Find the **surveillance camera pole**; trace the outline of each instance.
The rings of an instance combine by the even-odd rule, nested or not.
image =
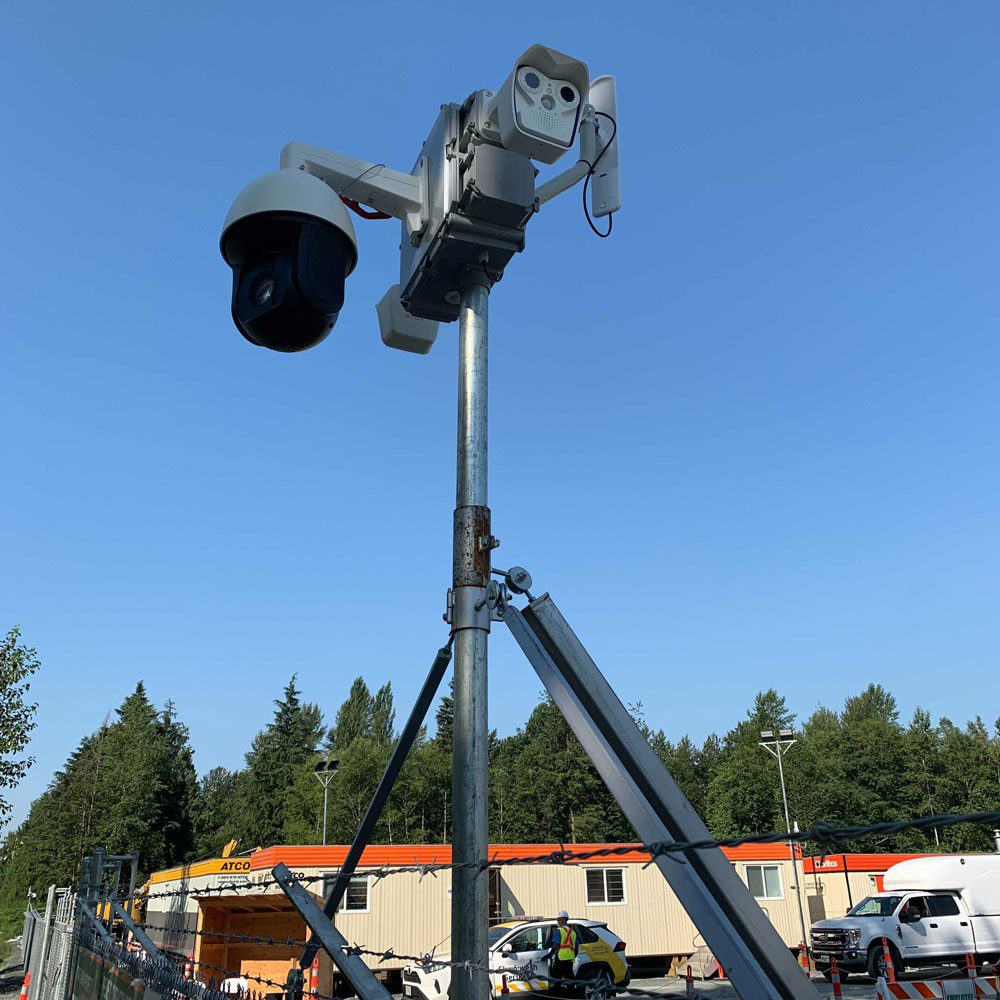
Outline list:
[[[461,289],[459,335],[457,486],[454,520],[452,629],[454,633],[453,862],[477,864],[486,860],[488,849],[488,776],[487,647],[491,613],[486,601],[491,549],[495,547],[487,504],[488,304],[491,281],[484,267],[470,270]],[[457,970],[452,982],[452,1000],[482,1000],[488,995],[488,872],[477,867],[456,867],[452,874],[452,960],[471,963],[469,973]]]

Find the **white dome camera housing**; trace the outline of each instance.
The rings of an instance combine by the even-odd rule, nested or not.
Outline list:
[[[344,301],[345,279],[356,266],[358,254],[354,227],[342,200],[325,182],[303,170],[284,168],[267,174],[249,184],[235,199],[226,217],[220,243],[221,254],[233,271],[232,317],[241,334],[253,344],[284,352],[302,351],[323,341],[333,327]]]

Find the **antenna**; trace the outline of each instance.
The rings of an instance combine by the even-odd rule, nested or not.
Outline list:
[[[621,201],[618,120],[615,77],[603,74],[592,81],[589,91],[588,101],[594,108],[597,127],[597,157],[596,168],[590,182],[591,212],[595,218],[607,216],[621,209]]]

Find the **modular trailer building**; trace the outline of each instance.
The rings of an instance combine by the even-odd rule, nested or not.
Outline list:
[[[238,941],[227,934],[300,941],[309,935],[303,921],[271,879],[271,869],[280,862],[308,881],[305,886],[321,901],[326,879],[334,877],[346,858],[347,846],[285,846],[258,850],[247,856],[215,859],[155,873],[150,880],[145,917],[155,944],[177,956],[193,956],[196,977],[203,981],[242,974],[281,983],[302,952],[298,947]],[[531,916],[551,916],[565,908],[573,917],[603,921],[626,942],[629,962],[667,970],[696,953],[704,941],[646,852],[632,845],[575,844],[571,850],[625,849],[602,860],[498,866],[489,870],[491,919],[496,922]],[[379,873],[386,867],[448,863],[452,859],[449,845],[369,846],[334,922],[349,942],[376,951],[415,955],[449,951],[451,873]],[[807,926],[814,920],[843,914],[855,902],[877,888],[886,867],[910,855],[834,855],[825,859],[792,857],[788,845],[746,845],[724,852],[790,949],[799,946],[802,936],[795,886],[798,871]],[[562,845],[493,845],[489,857],[498,860],[559,852]],[[318,990],[329,997],[335,991],[334,968],[322,954]],[[405,962],[367,958],[368,965],[395,979]],[[277,988],[251,980],[251,987],[277,994]],[[188,892],[211,889],[206,895]]]

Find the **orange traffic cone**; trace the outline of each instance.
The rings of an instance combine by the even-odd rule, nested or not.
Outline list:
[[[833,1000],[842,1000],[843,995],[840,975],[838,966],[835,958],[831,958],[831,964],[830,968],[831,978],[830,980],[833,988]]]
[[[193,971],[193,952],[187,956],[186,964],[185,963],[183,976],[184,980],[191,980]]]
[[[314,958],[311,969],[311,988],[310,992],[313,997],[318,996],[319,972],[319,960],[318,955]]]
[[[966,963],[968,978],[973,979],[977,978],[977,972],[974,954],[972,953],[966,953]]]
[[[27,1000],[31,977],[31,973],[29,969],[25,974],[19,996],[19,1000]]]
[[[810,973],[810,965],[808,948],[804,940],[799,945],[799,964],[808,977]]]
[[[882,939],[883,954],[886,971],[886,979],[888,983],[894,983],[896,982],[893,964],[887,938],[883,936]]]
[[[508,986],[507,979],[507,975],[501,975],[501,984],[500,995],[510,995],[510,990]]]

